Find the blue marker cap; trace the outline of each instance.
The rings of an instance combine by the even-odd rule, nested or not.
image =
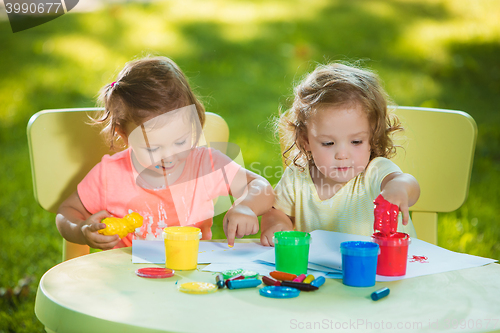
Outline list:
[[[321,286],[325,283],[325,278],[322,276],[321,276],[317,278],[310,283],[312,285],[319,288]]]
[[[376,301],[389,295],[390,291],[390,289],[386,287],[372,293],[371,296],[372,300]]]
[[[227,282],[227,286],[229,289],[233,289],[250,288],[259,286],[262,282],[258,279],[243,279],[239,280],[228,280]]]
[[[266,286],[268,287],[261,288],[259,291],[260,295],[263,296],[271,298],[293,298],[299,296],[300,292],[298,289],[293,288],[289,287],[277,286]]]

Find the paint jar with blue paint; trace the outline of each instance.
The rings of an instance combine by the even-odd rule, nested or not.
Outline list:
[[[342,256],[342,261],[343,283],[346,285],[356,287],[370,287],[375,285],[376,272],[377,268],[377,262],[379,251],[379,245],[373,242],[359,241],[349,241],[341,243],[340,248]]]

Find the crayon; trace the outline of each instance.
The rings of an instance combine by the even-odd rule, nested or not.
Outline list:
[[[274,271],[269,274],[272,276],[272,277],[278,280],[287,281],[291,281],[297,277],[297,275],[283,272],[278,271]]]
[[[228,287],[228,282],[234,280],[241,280],[245,278],[244,276],[240,274],[241,275],[237,275],[231,278],[225,280],[226,287],[227,285]]]
[[[271,277],[265,276],[263,276],[262,279],[263,283],[269,286],[280,286],[281,284],[281,282]]]
[[[284,281],[281,284],[281,286],[283,286],[295,288],[302,291],[313,291],[318,289],[319,288],[310,284],[300,282]]]
[[[310,283],[310,284],[319,288],[321,286],[325,283],[325,278],[322,276],[320,276]]]
[[[314,281],[315,277],[312,275],[308,275],[305,280],[301,282],[306,283],[312,283],[310,282]]]
[[[226,283],[229,289],[234,289],[249,288],[256,287],[262,283],[259,279],[240,279],[236,280],[230,280]]]
[[[389,288],[385,287],[385,288],[380,289],[372,293],[371,296],[372,300],[376,301],[389,295],[390,291]]]
[[[301,274],[299,275],[291,281],[296,282],[303,282],[305,280],[306,276],[305,274]]]

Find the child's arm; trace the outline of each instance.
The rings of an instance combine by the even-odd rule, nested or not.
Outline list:
[[[261,219],[261,244],[265,246],[275,246],[272,240],[275,232],[282,231],[290,231],[294,229],[294,217],[290,217],[280,210],[273,208],[263,215]]]
[[[381,187],[381,195],[389,202],[398,206],[403,216],[403,225],[407,225],[409,218],[409,208],[417,202],[420,194],[420,187],[416,179],[412,175],[399,172],[395,172],[386,176],[382,182]]]
[[[60,233],[66,240],[74,243],[88,245],[93,248],[104,249],[110,249],[117,245],[120,240],[118,235],[109,236],[101,235],[97,231],[106,227],[105,223],[100,223],[101,219],[112,216],[108,212],[104,210],[92,215],[84,207],[76,191],[75,191],[59,207],[56,217],[56,224]]]
[[[223,226],[225,234],[228,240],[228,245],[233,247],[235,237],[241,238],[246,235],[256,234],[259,229],[259,222],[257,217],[265,213],[271,208],[274,201],[274,192],[272,187],[266,179],[256,174],[245,169],[240,169],[241,173],[235,177],[230,186],[230,193],[233,197],[238,198],[232,208],[226,214],[223,221]]]

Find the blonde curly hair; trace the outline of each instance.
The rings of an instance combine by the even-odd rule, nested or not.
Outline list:
[[[377,75],[369,70],[339,63],[333,63],[325,65],[320,65],[311,73],[306,76],[294,89],[294,99],[292,107],[280,115],[275,124],[277,130],[284,149],[283,155],[288,166],[291,162],[302,170],[311,166],[314,162],[311,155],[305,150],[304,146],[307,135],[307,125],[310,118],[325,106],[340,106],[353,103],[359,103],[367,114],[371,129],[370,142],[371,151],[370,161],[376,157],[382,157],[391,158],[396,154],[396,149],[391,137],[394,132],[403,130],[399,119],[392,111],[388,110],[388,95],[381,86]]]

